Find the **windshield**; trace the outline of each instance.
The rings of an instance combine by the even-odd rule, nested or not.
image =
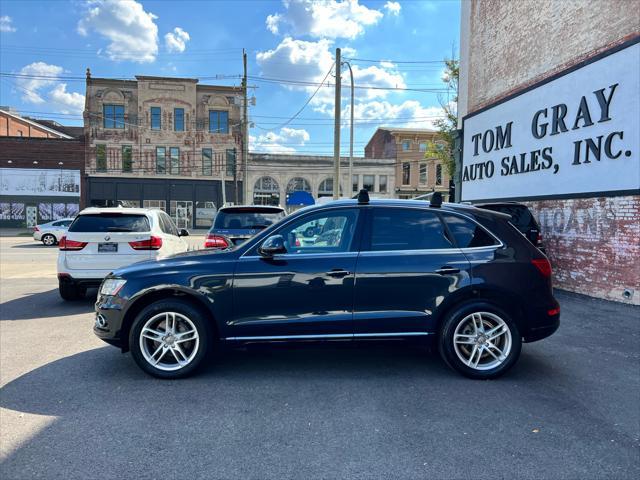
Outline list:
[[[87,214],[78,216],[69,228],[69,232],[149,232],[150,228],[149,221],[145,215],[124,214],[114,213],[104,213],[102,214]]]
[[[231,230],[238,229],[263,229],[277,222],[285,216],[284,212],[280,210],[271,211],[269,210],[258,210],[227,210],[219,211],[216,216],[213,227],[215,229],[227,229]]]

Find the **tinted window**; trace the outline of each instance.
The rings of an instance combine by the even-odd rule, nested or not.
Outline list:
[[[520,231],[526,231],[535,225],[534,220],[531,213],[527,207],[522,205],[488,205],[479,207],[511,215],[512,219],[511,221]]]
[[[429,211],[417,209],[387,208],[378,208],[373,210],[371,229],[371,250],[376,251],[433,249],[452,248],[452,244],[447,238],[444,227],[438,216]]]
[[[111,213],[104,213],[102,214],[88,214],[78,216],[69,228],[69,232],[148,232],[150,229],[149,222],[146,216],[142,215]]]
[[[485,230],[473,221],[454,215],[443,213],[443,217],[459,248],[467,248],[497,245],[496,240]]]
[[[250,209],[226,209],[218,212],[215,218],[214,223],[212,228],[217,229],[260,229],[265,228],[282,219],[285,215],[282,210]]]
[[[345,252],[350,251],[357,221],[358,212],[353,209],[344,209],[335,211],[319,213],[314,215],[306,215],[277,232],[284,237],[288,253],[299,254],[333,252]]]

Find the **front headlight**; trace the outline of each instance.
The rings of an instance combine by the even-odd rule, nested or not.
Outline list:
[[[127,280],[121,279],[114,279],[110,278],[103,281],[100,290],[101,295],[111,296],[116,295],[125,284]]]

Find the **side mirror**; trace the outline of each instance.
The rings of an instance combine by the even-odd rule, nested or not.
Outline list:
[[[280,235],[272,235],[266,239],[258,249],[259,254],[265,257],[273,257],[274,255],[287,253],[285,245],[284,238]]]
[[[178,236],[180,237],[189,236],[189,232],[188,230],[183,228],[178,230]]]

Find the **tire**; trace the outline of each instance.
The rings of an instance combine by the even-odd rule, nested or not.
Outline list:
[[[475,379],[491,379],[499,377],[508,371],[516,362],[520,355],[522,342],[517,326],[510,316],[503,310],[490,303],[479,301],[472,301],[459,306],[448,313],[442,324],[438,340],[439,352],[446,364],[463,375]]]
[[[57,242],[56,238],[54,235],[50,234],[44,234],[41,239],[42,243],[46,246],[54,246]]]
[[[139,367],[147,373],[155,377],[165,379],[174,379],[187,377],[201,367],[208,355],[210,346],[212,342],[208,321],[202,311],[189,302],[181,299],[169,299],[155,302],[143,309],[135,319],[129,334],[129,344],[132,355]],[[167,331],[167,319],[170,325]],[[180,365],[179,358],[185,365]],[[195,334],[188,333],[195,330]],[[144,330],[146,334],[142,336]],[[184,339],[179,336],[184,335]]]
[[[86,288],[80,287],[72,283],[66,282],[59,282],[59,293],[62,299],[66,301],[76,301],[81,299],[85,297],[86,292]]]

